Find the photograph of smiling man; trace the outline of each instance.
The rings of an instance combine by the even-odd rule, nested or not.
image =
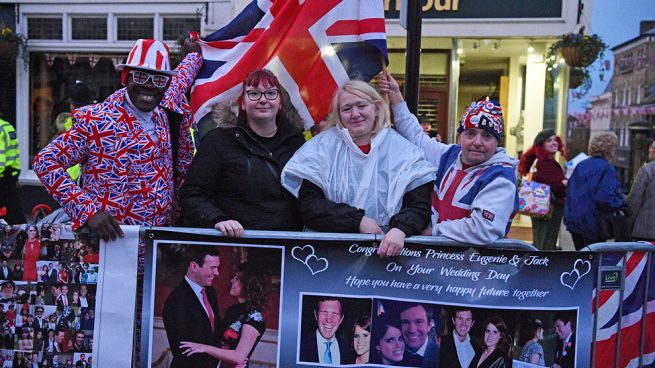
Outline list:
[[[371,299],[363,298],[357,299],[326,295],[304,295],[302,301],[302,322],[300,338],[299,361],[320,363],[327,365],[335,365],[352,364],[356,358],[354,347],[348,337],[352,334],[352,327],[360,316],[371,314]]]

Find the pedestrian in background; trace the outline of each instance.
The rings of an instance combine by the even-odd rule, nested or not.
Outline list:
[[[591,157],[579,163],[569,180],[567,188],[567,194],[564,215],[564,221],[567,229],[571,234],[577,251],[592,243],[603,242],[608,239],[608,234],[601,234],[601,224],[604,216],[617,210],[623,206],[625,202],[617,172],[609,162],[614,157],[618,142],[617,136],[613,133],[600,133],[590,140],[588,153]]]
[[[20,197],[17,185],[18,177],[20,172],[19,153],[18,142],[15,129],[10,123],[2,119],[0,119],[0,218],[4,218],[9,224],[20,224],[25,222],[25,220],[20,202]],[[6,211],[4,216],[1,213]]]
[[[555,158],[558,151],[566,160],[566,149],[560,137],[556,135],[554,129],[545,129],[538,133],[531,147],[521,156],[518,171],[521,177],[526,176],[534,165],[536,169],[531,177],[533,181],[549,185],[551,189],[551,211],[547,216],[539,217],[531,217],[532,223],[532,233],[533,245],[541,250],[555,250],[562,220],[567,189],[567,181],[562,168]]]
[[[626,201],[628,206],[630,217],[629,221],[632,237],[636,240],[643,240],[655,242],[655,228],[652,221],[655,217],[655,139],[650,144],[649,151],[649,162],[640,168]]]

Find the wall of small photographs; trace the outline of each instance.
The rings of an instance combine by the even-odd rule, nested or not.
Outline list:
[[[0,367],[35,367],[61,367],[88,368],[93,366],[93,336],[95,321],[95,306],[99,257],[99,245],[97,240],[85,240],[77,238],[74,233],[58,224],[44,224],[39,226],[29,225],[1,226],[0,242]]]

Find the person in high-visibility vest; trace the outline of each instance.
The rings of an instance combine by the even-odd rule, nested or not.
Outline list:
[[[19,191],[17,186],[18,178],[20,172],[19,149],[15,128],[7,121],[0,119],[0,208],[5,208],[6,212],[4,219],[10,224],[17,224],[25,222],[25,218],[20,201]]]

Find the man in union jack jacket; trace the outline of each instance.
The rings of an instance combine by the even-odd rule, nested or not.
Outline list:
[[[161,41],[140,39],[134,45],[125,63],[117,66],[124,88],[115,92],[103,102],[82,107],[72,112],[72,128],[49,143],[35,158],[34,169],[48,191],[61,205],[74,222],[74,230],[84,225],[106,240],[123,235],[118,224],[162,226],[170,225],[174,219],[174,204],[177,191],[189,167],[193,154],[193,146],[189,130],[192,120],[189,104],[185,96],[202,64],[202,58],[199,52],[189,52],[175,70],[170,70],[169,48]],[[65,170],[76,164],[81,164],[81,184],[76,184]],[[198,44],[186,41],[184,51],[199,50]]]

